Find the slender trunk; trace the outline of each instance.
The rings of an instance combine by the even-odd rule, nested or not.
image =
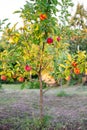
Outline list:
[[[39,77],[40,89],[40,119],[43,119],[43,90],[42,81],[41,72],[40,70],[38,77]]]
[[[62,78],[61,77],[60,82],[61,92],[63,89],[62,82]]]

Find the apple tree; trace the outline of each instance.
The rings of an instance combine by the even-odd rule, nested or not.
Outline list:
[[[59,55],[58,51],[61,47],[63,51],[64,49],[62,48],[66,48],[67,45],[64,45],[66,38],[62,37],[64,36],[62,31],[62,23],[61,26],[58,24],[58,20],[59,22],[63,23],[63,27],[65,23],[62,16],[64,16],[64,20],[67,21],[68,19],[69,14],[67,12],[69,6],[72,6],[72,4],[71,0],[67,1],[67,0],[59,2],[58,0],[30,0],[29,2],[27,1],[23,8],[22,7],[19,11],[15,11],[15,13],[20,13],[20,16],[23,20],[23,27],[22,27],[17,31],[13,29],[14,30],[9,30],[8,33],[9,34],[7,38],[9,42],[10,45],[11,43],[14,47],[8,54],[10,53],[10,59],[14,59],[15,57],[15,65],[12,66],[14,70],[15,66],[16,66],[19,74],[22,72],[23,76],[27,74],[34,73],[38,75],[38,79],[40,86],[40,117],[42,120],[43,116],[43,105],[44,107],[43,100],[43,91],[42,76],[42,72],[47,70],[49,69],[53,70],[54,68],[54,66],[55,58],[59,56]],[[57,13],[58,11],[60,15],[61,14],[62,15],[58,17]],[[58,7],[59,6],[62,8],[57,9]],[[14,56],[14,53],[16,53],[16,56]],[[16,50],[13,49],[15,48]],[[21,81],[23,80],[22,78]],[[66,7],[67,5],[67,9]],[[11,60],[10,61],[11,64]]]
[[[61,48],[62,44],[62,42],[59,47],[59,42],[61,39],[61,27],[59,27],[57,18],[57,12],[61,13],[61,17],[58,18],[62,23],[66,23],[64,21],[62,22],[63,18],[66,22],[68,19],[69,13],[67,13],[68,7],[71,6],[72,6],[72,4],[71,0],[67,1],[63,1],[59,2],[58,0],[43,0],[45,1],[39,0],[33,0],[31,1],[26,3],[22,9],[20,11],[20,15],[22,18],[26,27],[27,34],[26,39],[28,39],[24,45],[28,46],[29,50],[28,49],[29,58],[26,63],[27,63],[30,65],[27,67],[31,66],[32,70],[36,72],[37,73],[40,85],[40,116],[42,119],[43,115],[43,94],[42,77],[42,72],[48,68],[49,67],[53,67],[54,65],[54,57],[55,53],[54,52],[58,51],[58,48]],[[56,6],[60,6],[61,7],[59,11]],[[65,8],[67,5],[67,9]],[[64,17],[64,18],[62,17],[63,15]]]

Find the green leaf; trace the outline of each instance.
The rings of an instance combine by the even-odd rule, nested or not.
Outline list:
[[[13,14],[22,12],[18,10],[16,11],[14,11]]]
[[[21,88],[22,89],[24,89],[26,87],[25,83],[22,83]]]
[[[7,18],[2,21],[7,21],[9,19]]]

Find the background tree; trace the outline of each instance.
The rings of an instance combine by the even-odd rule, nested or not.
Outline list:
[[[74,17],[73,15],[70,22],[72,27],[73,26],[75,28],[83,29],[87,27],[86,23],[87,21],[87,11],[84,7],[83,5],[78,3],[76,8],[76,12],[75,12]]]
[[[72,53],[76,53],[78,49],[79,50],[83,50],[81,51],[86,50],[87,52],[87,11],[84,7],[84,6],[78,3],[77,8],[76,6],[76,10],[74,16],[71,17],[70,23],[70,27],[72,31],[70,41],[69,39],[70,43],[70,47],[69,48]]]

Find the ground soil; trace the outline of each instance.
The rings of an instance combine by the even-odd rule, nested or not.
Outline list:
[[[60,130],[83,130],[87,130],[87,96],[83,94],[82,95],[76,94],[70,96],[62,97],[58,97],[57,94],[57,89],[52,89],[50,90],[44,94],[44,114],[47,115],[51,116],[51,118],[50,118],[55,128],[56,123],[61,122],[61,123],[66,124],[67,128],[63,128]],[[18,117],[22,118],[25,116],[23,115],[28,115],[30,119],[31,118],[34,117],[39,117],[39,90],[10,90],[12,91],[7,90],[4,90],[0,91],[0,122],[1,122],[5,119]],[[2,123],[0,126],[0,130],[10,130],[10,128],[7,129],[7,127],[2,127]],[[82,127],[82,125],[84,125],[84,129]]]

